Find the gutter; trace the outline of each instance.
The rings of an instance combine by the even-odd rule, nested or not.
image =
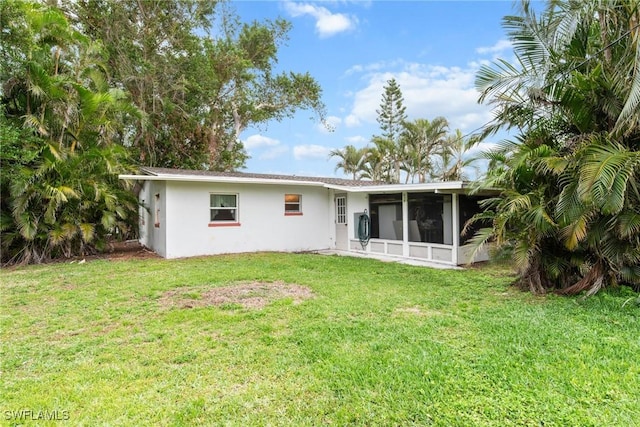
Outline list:
[[[169,181],[192,182],[217,183],[238,184],[280,185],[292,185],[305,186],[328,187],[324,182],[309,181],[264,179],[254,178],[225,177],[221,176],[197,176],[175,175],[119,175],[118,178],[124,180],[149,181]]]

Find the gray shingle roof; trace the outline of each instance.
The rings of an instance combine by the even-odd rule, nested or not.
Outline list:
[[[315,177],[291,175],[263,174],[236,172],[224,172],[201,170],[172,169],[168,168],[142,167],[141,170],[145,174],[157,176],[169,175],[176,176],[201,176],[224,177],[247,178],[275,180],[300,181],[309,182],[318,182],[331,185],[357,187],[374,186],[385,185],[386,183],[378,181],[359,180],[355,180],[327,177]]]

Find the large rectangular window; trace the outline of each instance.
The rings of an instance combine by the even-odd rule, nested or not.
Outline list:
[[[453,245],[452,199],[452,195],[445,195],[429,193],[408,193],[409,222],[408,226],[409,232],[409,241]]]
[[[284,211],[285,215],[302,215],[302,209],[301,202],[302,196],[299,194],[285,194],[284,207]]]
[[[402,195],[399,193],[395,194],[373,194],[369,196],[369,207],[371,223],[371,237],[390,240],[403,240],[402,202]]]
[[[237,194],[210,194],[210,223],[237,223],[239,218],[238,213],[238,198]]]

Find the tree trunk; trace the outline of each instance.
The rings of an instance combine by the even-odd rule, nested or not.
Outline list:
[[[217,130],[215,124],[211,126],[208,143],[209,163],[209,169],[212,170],[217,163],[219,152],[219,145],[216,130]]]
[[[603,8],[598,11],[600,27],[600,32],[602,45],[605,46],[603,51],[605,62],[606,64],[610,64],[612,59],[611,54],[611,49],[608,45],[607,30],[608,32],[606,16],[607,11]]]
[[[603,287],[605,278],[605,267],[601,261],[597,261],[585,276],[577,282],[570,286],[564,288],[557,291],[558,294],[565,295],[575,295],[583,291],[587,291],[587,295],[592,295],[598,292]]]

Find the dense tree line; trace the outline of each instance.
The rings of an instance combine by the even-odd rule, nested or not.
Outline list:
[[[502,189],[501,195],[488,203],[489,210],[479,219],[492,221],[492,227],[484,229],[476,238],[476,244],[491,243],[510,256],[516,266],[520,286],[537,293],[553,291],[568,294],[583,292],[591,294],[606,286],[625,283],[639,287],[640,280],[640,2],[636,0],[613,1],[550,1],[543,12],[537,15],[528,2],[522,2],[521,15],[504,17],[504,26],[513,44],[517,63],[500,60],[481,69],[476,80],[482,101],[495,105],[498,114],[486,133],[508,128],[518,135],[485,156],[492,162],[483,186]]]
[[[408,122],[402,91],[395,79],[390,79],[385,86],[377,119],[382,134],[373,136],[369,145],[359,148],[349,144],[341,149],[332,150],[330,156],[338,159],[336,170],[341,169],[354,180],[366,179],[390,183],[464,180],[470,178],[467,174],[469,168],[473,168],[474,159],[467,155],[468,150],[479,141],[474,137],[465,137],[459,129],[450,132],[449,123],[446,118],[440,116],[430,120],[422,118]]]
[[[242,23],[229,3],[212,1],[108,0],[86,0],[44,3],[0,0],[0,70],[1,202],[2,262],[39,262],[55,257],[87,253],[103,247],[110,238],[126,238],[136,234],[138,208],[134,191],[116,178],[118,174],[133,170],[136,165],[229,170],[243,167],[247,157],[239,138],[244,128],[286,118],[299,109],[312,109],[321,120],[324,116],[320,85],[307,73],[275,73],[278,49],[285,42],[291,25],[283,20]]]

